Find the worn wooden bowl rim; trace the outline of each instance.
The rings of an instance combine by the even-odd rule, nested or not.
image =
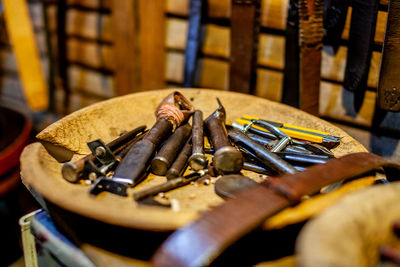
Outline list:
[[[96,197],[90,196],[85,186],[69,183],[61,177],[61,163],[56,162],[47,152],[40,143],[35,143],[26,147],[21,157],[21,176],[25,185],[37,192],[46,200],[67,210],[94,219],[120,226],[146,230],[167,231],[176,229],[200,216],[202,212],[211,206],[221,204],[222,200],[217,197],[212,188],[201,187],[197,189],[189,186],[181,192],[176,191],[171,193],[173,197],[189,199],[187,194],[203,194],[204,199],[189,200],[198,205],[194,208],[184,208],[178,212],[155,207],[140,207],[132,200],[132,196],[124,198],[110,194],[106,194]],[[159,102],[168,94],[177,89],[163,89],[136,93],[103,101],[77,111],[52,124],[38,134],[37,138],[66,148],[79,154],[76,159],[88,152],[85,142],[95,138],[102,138],[106,143],[115,138],[107,127],[113,126],[116,132],[144,124],[150,127],[154,122],[154,111]],[[231,92],[207,89],[179,89],[187,98],[192,100],[195,107],[203,110],[204,117],[208,116],[217,106],[215,98],[219,96],[227,111],[227,124],[231,123],[235,119],[244,114],[258,116],[274,120],[322,130],[334,135],[342,137],[342,145],[334,150],[335,155],[339,156],[353,152],[362,152],[366,150],[362,145],[339,128],[323,120],[294,108],[275,102],[254,96]],[[134,120],[127,115],[132,108],[135,112]],[[282,225],[293,222],[293,218],[289,220],[283,220]],[[182,202],[183,206],[191,203]],[[157,177],[154,181],[164,178]]]

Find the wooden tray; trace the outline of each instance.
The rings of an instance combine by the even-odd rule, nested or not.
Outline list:
[[[46,150],[41,143],[35,143],[26,147],[21,157],[22,179],[26,186],[35,190],[48,202],[66,211],[112,225],[142,230],[161,231],[171,231],[195,219],[203,212],[224,201],[214,193],[213,185],[189,185],[165,194],[170,198],[177,199],[180,205],[179,211],[158,207],[138,205],[132,198],[132,192],[166,181],[164,177],[159,177],[152,175],[137,187],[128,191],[129,197],[121,197],[108,193],[103,193],[95,198],[88,194],[89,186],[78,184],[72,184],[64,180],[61,175],[61,169],[62,163],[57,162]],[[140,125],[152,126],[155,121],[154,111],[159,103],[172,89],[142,92],[112,99],[93,105],[73,113],[46,128],[36,137],[42,141],[47,142],[76,153],[73,158],[76,159],[89,152],[86,142],[99,138],[106,142],[112,141],[122,130],[129,130]],[[227,112],[227,124],[244,114],[257,116],[267,119],[321,130],[342,138],[342,144],[334,150],[335,156],[340,156],[348,153],[366,151],[364,147],[340,129],[325,121],[291,107],[253,96],[231,92],[201,89],[179,89],[191,101],[196,108],[202,110],[205,118],[217,108],[216,97],[219,97]],[[313,204],[312,199],[308,203],[306,214],[295,210],[287,212],[273,227],[282,227],[297,220],[300,221],[316,211],[310,211],[309,204],[319,206],[320,198]],[[248,172],[244,172],[255,179],[259,176]]]

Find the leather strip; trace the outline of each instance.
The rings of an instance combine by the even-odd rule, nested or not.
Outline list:
[[[400,41],[399,37],[400,31],[400,2],[395,0],[390,0],[389,7],[388,16],[385,35],[379,80],[377,97],[378,97],[377,103],[379,108],[388,111],[400,111],[400,76],[398,72],[400,68],[400,53],[398,52],[400,48]]]
[[[354,100],[354,106],[357,112],[361,108],[366,90],[371,57],[373,48],[379,0],[352,0],[352,11],[349,42],[344,82],[344,88],[355,93]]]
[[[206,10],[206,1],[200,0],[190,0],[189,19],[189,26],[186,45],[185,54],[184,77],[184,82],[183,86],[189,88],[194,86],[196,75],[196,68],[198,60],[199,52],[201,46],[202,40],[201,27],[202,23]]]
[[[400,174],[400,165],[370,153],[356,153],[332,160],[324,164],[315,165],[304,171],[291,175],[287,174],[251,187],[239,193],[236,198],[230,200],[210,211],[194,222],[174,232],[162,245],[156,252],[152,259],[152,265],[157,266],[201,266],[208,265],[222,253],[226,248],[257,227],[270,216],[290,205],[299,202],[302,196],[312,194],[319,191],[322,187],[341,180],[349,179],[379,168],[383,166],[389,178]]]
[[[317,0],[311,1],[305,0],[299,0],[299,10],[300,28],[299,32],[300,54],[300,65],[299,108],[314,115],[318,115],[319,101],[319,92],[321,73],[321,58],[323,34],[323,0]]]
[[[288,7],[288,14],[286,28],[285,57],[284,78],[282,96],[282,103],[290,105],[294,107],[299,108],[299,55],[300,51],[299,46],[299,15],[298,0],[290,0]]]
[[[260,26],[259,18],[260,0],[232,0],[231,15],[231,33],[230,46],[231,48],[230,61],[229,90],[245,93],[254,93],[256,70],[257,51],[259,24]]]
[[[346,20],[348,11],[349,1],[347,0],[329,0],[324,2],[325,7],[324,10],[324,28],[325,32],[324,41],[325,44],[333,46],[335,52],[336,52],[340,44],[341,37],[342,35]]]
[[[65,95],[63,103],[62,112],[68,115],[69,111],[71,93],[69,84],[68,65],[68,60],[67,37],[66,27],[67,19],[67,0],[59,0],[57,8],[57,39],[58,37],[57,46],[57,58],[58,80],[58,86],[64,91]]]

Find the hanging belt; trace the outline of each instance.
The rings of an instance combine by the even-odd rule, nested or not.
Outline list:
[[[231,15],[231,38],[230,44],[231,46],[230,61],[229,90],[245,93],[254,93],[255,89],[256,75],[257,50],[259,26],[260,0],[232,0]]]
[[[354,106],[357,112],[361,107],[367,86],[368,75],[373,47],[379,0],[352,0],[352,13],[347,59],[344,82],[344,88],[354,93]]]
[[[400,44],[399,36],[400,34],[400,23],[399,19],[400,13],[400,1],[391,0],[389,4],[389,9],[383,50],[380,74],[378,87],[377,102],[379,108],[388,111],[400,111],[400,77],[399,73],[400,65],[400,52],[399,54]]]

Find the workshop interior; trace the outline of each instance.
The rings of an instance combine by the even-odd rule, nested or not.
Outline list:
[[[0,0],[0,266],[138,266],[256,266],[260,267],[309,266],[400,266],[400,143],[400,2],[395,0]]]

